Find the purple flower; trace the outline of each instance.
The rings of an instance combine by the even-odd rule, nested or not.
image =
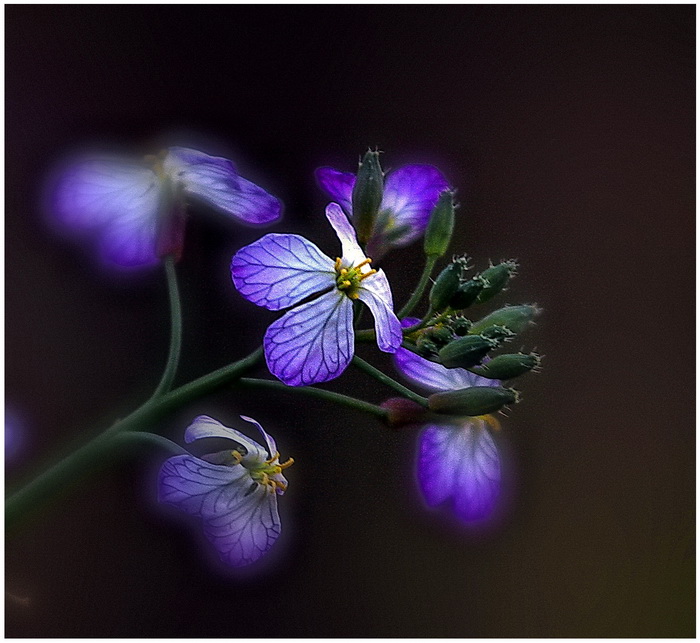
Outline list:
[[[334,260],[324,254],[312,243],[300,236],[292,234],[269,234],[240,250],[232,259],[231,271],[234,285],[249,301],[274,311],[294,306],[310,296],[323,292],[319,297],[293,308],[269,327],[264,338],[265,357],[270,371],[283,382],[294,387],[327,381],[339,376],[351,361],[354,352],[353,301],[358,299],[368,306],[374,316],[378,347],[385,352],[395,352],[403,340],[400,324],[393,310],[392,297],[388,281],[383,271],[370,269],[371,260],[364,255],[357,242],[354,230],[338,205],[332,202],[326,209],[326,216],[338,235],[342,246],[342,256]]]
[[[419,487],[428,506],[436,506],[450,499],[456,515],[464,522],[472,522],[486,519],[492,514],[500,494],[501,470],[499,453],[489,429],[498,428],[498,421],[492,416],[452,418],[448,421],[427,424],[419,436],[417,471]],[[460,368],[448,368],[425,359],[402,347],[395,355],[396,366],[409,380],[433,393],[441,391],[462,389],[474,386],[499,386],[499,381],[484,378]],[[410,325],[417,323],[418,319],[404,319],[403,324]]]
[[[281,525],[277,507],[277,496],[285,492],[288,483],[281,472],[293,463],[292,458],[280,465],[275,442],[254,419],[244,416],[240,418],[256,425],[264,437],[267,449],[236,430],[225,426],[208,416],[198,416],[186,430],[185,441],[189,443],[201,438],[228,438],[237,443],[236,449],[221,451],[198,458],[190,455],[176,456],[167,460],[161,468],[159,476],[159,500],[176,506],[187,513],[201,517],[205,535],[217,550],[222,560],[233,567],[241,567],[255,562],[269,550],[280,535]]]
[[[438,169],[429,165],[407,165],[388,173],[384,185],[383,197],[376,223],[367,247],[368,252],[377,259],[390,249],[408,245],[423,234],[440,193],[449,188],[449,184]],[[316,170],[316,178],[321,188],[335,201],[339,203],[348,216],[352,219],[352,193],[356,179],[355,174],[339,171],[330,167],[321,167]]]
[[[51,197],[51,211],[61,224],[74,231],[92,231],[98,239],[102,256],[109,263],[124,267],[141,267],[156,264],[164,254],[180,252],[184,222],[182,211],[184,196],[199,199],[220,212],[251,224],[267,224],[280,217],[281,203],[262,189],[239,175],[231,161],[182,147],[171,147],[160,157],[147,157],[142,164],[116,157],[92,157],[82,158],[68,165],[60,173]]]

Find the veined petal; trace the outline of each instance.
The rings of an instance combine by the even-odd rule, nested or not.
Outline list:
[[[427,165],[407,165],[389,173],[384,186],[384,194],[380,210],[390,212],[389,225],[393,228],[407,226],[406,231],[397,238],[392,239],[391,245],[397,247],[406,245],[422,234],[426,227],[432,210],[436,203],[441,192],[449,188],[449,184],[437,168]]]
[[[496,446],[483,420],[472,418],[457,425],[428,425],[421,434],[418,463],[418,477],[420,488],[428,505],[435,506],[452,497],[455,512],[461,520],[468,522],[485,519],[491,514],[499,497],[501,475],[500,460]]]
[[[254,424],[260,432],[265,440],[270,457],[273,457],[277,452],[277,448],[276,443],[273,437],[266,432],[263,428],[261,424],[254,419],[248,416],[240,415],[240,418],[247,422]]]
[[[223,213],[231,215],[248,223],[259,224],[269,223],[280,217],[282,204],[277,199],[255,184],[239,176],[232,162],[225,158],[211,156],[189,148],[174,147],[169,149],[164,165],[164,170],[175,180],[180,182],[187,193],[199,197]]]
[[[251,459],[258,462],[263,461],[268,458],[264,447],[235,429],[227,427],[209,416],[202,415],[195,418],[191,424],[186,428],[184,439],[187,444],[199,439],[217,437],[230,439],[244,446],[248,453],[245,457],[245,461]],[[243,418],[249,421],[256,422],[248,418]]]
[[[158,233],[157,208],[152,213],[140,212],[132,212],[114,219],[105,225],[102,230],[101,248],[104,258],[108,261],[123,267],[143,267],[156,264],[159,260],[156,252]]]
[[[276,494],[264,486],[256,483],[242,465],[226,466],[212,464],[192,456],[177,456],[167,460],[161,469],[159,477],[159,501],[175,505],[187,513],[201,517],[204,524],[204,532],[223,560],[233,567],[238,567],[253,563],[269,550],[281,532],[281,526],[277,509]]]
[[[335,282],[334,262],[320,251],[315,245],[299,235],[271,233],[240,250],[233,257],[231,265],[231,274],[235,286],[244,297],[254,303],[272,310],[278,310],[292,306],[313,294],[334,286]]]
[[[352,266],[357,265],[367,258],[357,242],[356,232],[345,214],[341,208],[337,203],[330,203],[326,208],[326,215],[328,220],[335,231],[341,243],[343,263],[347,266]]]
[[[393,310],[393,304],[391,292],[388,280],[383,270],[379,270],[377,273],[363,280],[358,291],[358,298],[370,308],[375,320],[375,328],[378,346],[383,352],[395,353],[400,346],[403,339],[400,323]]]
[[[321,188],[326,191],[333,201],[337,202],[349,217],[352,213],[352,192],[354,188],[356,178],[355,174],[342,172],[330,167],[320,167],[315,172],[316,178]]]
[[[346,368],[353,356],[354,341],[352,301],[338,290],[334,289],[315,300],[302,305],[288,312],[268,328],[264,338],[265,355],[269,371],[289,386],[303,386],[330,380],[340,375]]]

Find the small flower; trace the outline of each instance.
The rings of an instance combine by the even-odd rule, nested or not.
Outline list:
[[[322,253],[315,245],[299,235],[289,234],[269,234],[240,250],[232,259],[231,272],[234,284],[244,297],[255,304],[274,310],[292,307],[312,295],[322,293],[319,297],[298,306],[273,323],[263,337],[268,370],[287,385],[300,386],[327,381],[339,376],[351,361],[354,352],[353,301],[358,299],[368,306],[374,317],[379,350],[392,353],[401,345],[402,337],[400,324],[394,312],[391,291],[385,273],[370,268],[371,259],[366,257],[357,243],[355,232],[338,204],[330,203],[326,210],[326,216],[339,237],[342,247],[342,256],[334,260]]]
[[[51,197],[51,211],[61,224],[74,231],[93,231],[100,240],[101,253],[107,262],[124,267],[141,267],[155,264],[166,254],[178,254],[181,249],[184,225],[183,196],[198,198],[220,212],[251,224],[266,224],[280,218],[281,203],[261,188],[240,176],[231,161],[183,147],[172,147],[158,157],[148,157],[141,163],[116,157],[84,157],[70,164],[60,173]]]
[[[457,517],[465,522],[481,521],[489,517],[494,510],[500,494],[501,468],[499,453],[489,429],[498,429],[498,422],[491,414],[476,417],[452,418],[425,426],[419,437],[417,472],[419,487],[428,506],[436,506],[450,499]],[[400,347],[395,356],[395,362],[399,371],[411,381],[433,393],[442,391],[463,389],[475,386],[500,386],[499,381],[481,377],[461,368],[448,368],[425,359],[406,349]],[[407,326],[417,323],[418,319],[405,319],[402,323]]]
[[[281,472],[293,464],[292,458],[280,465],[275,442],[254,419],[244,416],[240,418],[257,426],[264,438],[267,449],[236,430],[225,426],[209,416],[198,416],[186,430],[185,441],[189,443],[202,438],[228,438],[237,443],[236,449],[221,451],[198,458],[190,455],[176,456],[167,460],[161,468],[159,476],[159,501],[174,505],[189,514],[199,516],[203,522],[205,535],[217,550],[222,560],[233,567],[241,567],[255,562],[269,550],[280,535],[281,525],[277,507],[277,495],[282,495],[287,488],[287,481]]]
[[[408,245],[423,234],[430,218],[431,213],[441,193],[449,188],[449,184],[438,169],[429,165],[407,165],[388,173],[384,183],[383,196],[374,228],[366,250],[377,259],[391,249]],[[330,167],[321,167],[316,170],[316,178],[321,188],[335,201],[339,203],[347,215],[353,219],[352,195],[356,180],[355,174],[340,171]]]

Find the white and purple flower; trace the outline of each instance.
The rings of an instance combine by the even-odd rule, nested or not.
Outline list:
[[[431,213],[441,193],[449,188],[448,182],[437,168],[429,165],[406,165],[388,173],[384,183],[383,197],[373,232],[367,246],[368,253],[377,259],[391,249],[408,245],[423,234],[430,218]],[[352,194],[356,179],[356,174],[339,171],[330,167],[321,167],[316,170],[316,178],[322,189],[335,201],[338,202],[351,220],[353,215]]]
[[[181,243],[181,228],[185,222],[173,220],[181,214],[182,204],[176,203],[182,195],[199,199],[220,212],[250,224],[266,224],[277,220],[281,213],[281,202],[261,188],[240,176],[230,160],[183,147],[172,147],[159,157],[147,157],[142,164],[119,157],[83,157],[67,165],[58,175],[51,197],[50,210],[59,223],[73,231],[93,233],[99,240],[101,254],[108,264],[131,268],[154,265],[170,251],[171,237],[176,236],[175,243]]]
[[[200,458],[190,455],[175,456],[168,459],[161,468],[159,476],[159,500],[176,506],[187,513],[201,518],[206,536],[216,549],[224,562],[233,567],[241,567],[255,562],[271,548],[281,533],[281,525],[277,505],[277,496],[283,494],[287,488],[287,481],[281,472],[293,463],[292,458],[280,465],[275,440],[253,419],[245,416],[240,418],[256,425],[265,440],[266,448],[236,430],[225,426],[209,416],[198,416],[186,430],[185,441],[189,443],[202,438],[228,438],[236,443],[236,448],[207,455]]]
[[[467,522],[483,521],[491,516],[499,500],[501,488],[501,465],[499,453],[490,431],[498,426],[498,422],[492,415],[474,417],[454,418],[437,423],[432,422],[424,427],[419,437],[417,471],[419,486],[427,505],[433,507],[450,499],[455,513],[460,520]],[[396,366],[403,375],[415,384],[433,393],[442,391],[463,389],[475,386],[499,386],[501,382],[482,377],[460,368],[448,368],[423,358],[405,348],[400,348],[395,355]],[[403,324],[412,325],[420,321],[416,319],[404,319]]]
[[[337,203],[327,205],[326,215],[341,241],[342,255],[334,260],[322,253],[317,246],[299,235],[289,234],[269,234],[240,250],[232,259],[231,272],[234,285],[247,300],[272,311],[296,306],[267,328],[264,340],[265,355],[269,371],[287,385],[302,386],[327,381],[338,377],[348,365],[354,355],[353,300],[359,300],[368,306],[374,317],[378,348],[385,352],[394,353],[402,342],[401,324],[394,313],[390,287],[384,271],[370,268],[371,259],[366,257],[357,242],[355,231]],[[301,301],[320,293],[317,298],[297,306]]]

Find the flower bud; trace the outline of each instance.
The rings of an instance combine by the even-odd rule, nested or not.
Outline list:
[[[381,408],[387,409],[386,423],[390,428],[397,429],[408,425],[419,424],[425,421],[427,411],[423,406],[411,400],[404,398],[395,397],[387,400],[381,404]]]
[[[424,335],[421,335],[416,342],[416,352],[421,356],[426,358],[435,356],[438,352],[438,348],[436,343]]]
[[[424,333],[425,337],[439,346],[443,346],[448,343],[453,339],[453,333],[451,329],[447,327],[442,326],[440,327],[434,327],[427,329]]]
[[[438,352],[439,362],[448,368],[453,368],[457,367],[466,368],[479,364],[488,353],[489,351],[498,346],[498,341],[478,335],[468,335],[449,343]]]
[[[458,316],[452,318],[449,323],[451,328],[455,335],[460,336],[464,336],[468,334],[468,332],[472,325],[472,321],[462,316]]]
[[[521,353],[500,355],[492,359],[483,365],[473,368],[472,371],[484,377],[500,380],[507,380],[525,374],[540,365],[540,357],[535,353],[525,354]]]
[[[370,150],[365,155],[359,166],[356,181],[352,193],[353,221],[360,243],[366,243],[371,236],[383,197],[383,174],[379,160],[379,152]]]
[[[473,324],[469,332],[471,334],[479,334],[492,331],[491,327],[497,326],[504,327],[513,333],[519,333],[525,329],[541,311],[536,305],[519,305],[517,306],[506,306],[491,313]]]
[[[485,386],[487,387],[474,387],[432,394],[428,399],[428,405],[430,410],[436,413],[451,415],[476,416],[494,412],[509,404],[519,402],[519,397],[517,391],[500,387]]]
[[[452,298],[449,303],[450,307],[456,310],[461,310],[470,306],[477,298],[488,283],[481,275],[477,275],[469,280],[461,284]]]
[[[481,276],[486,280],[487,284],[479,294],[477,300],[480,303],[484,303],[492,298],[502,291],[510,279],[516,274],[517,264],[515,261],[505,261],[489,268],[482,272]]]
[[[427,256],[442,257],[448,249],[453,233],[455,217],[454,213],[455,207],[453,199],[454,192],[447,190],[441,193],[435,206],[431,214],[426,230],[424,240],[424,251]]]
[[[435,311],[441,311],[448,307],[450,301],[460,286],[463,269],[466,267],[466,259],[462,258],[458,258],[443,269],[437,278],[431,289],[429,298],[431,307]]]

